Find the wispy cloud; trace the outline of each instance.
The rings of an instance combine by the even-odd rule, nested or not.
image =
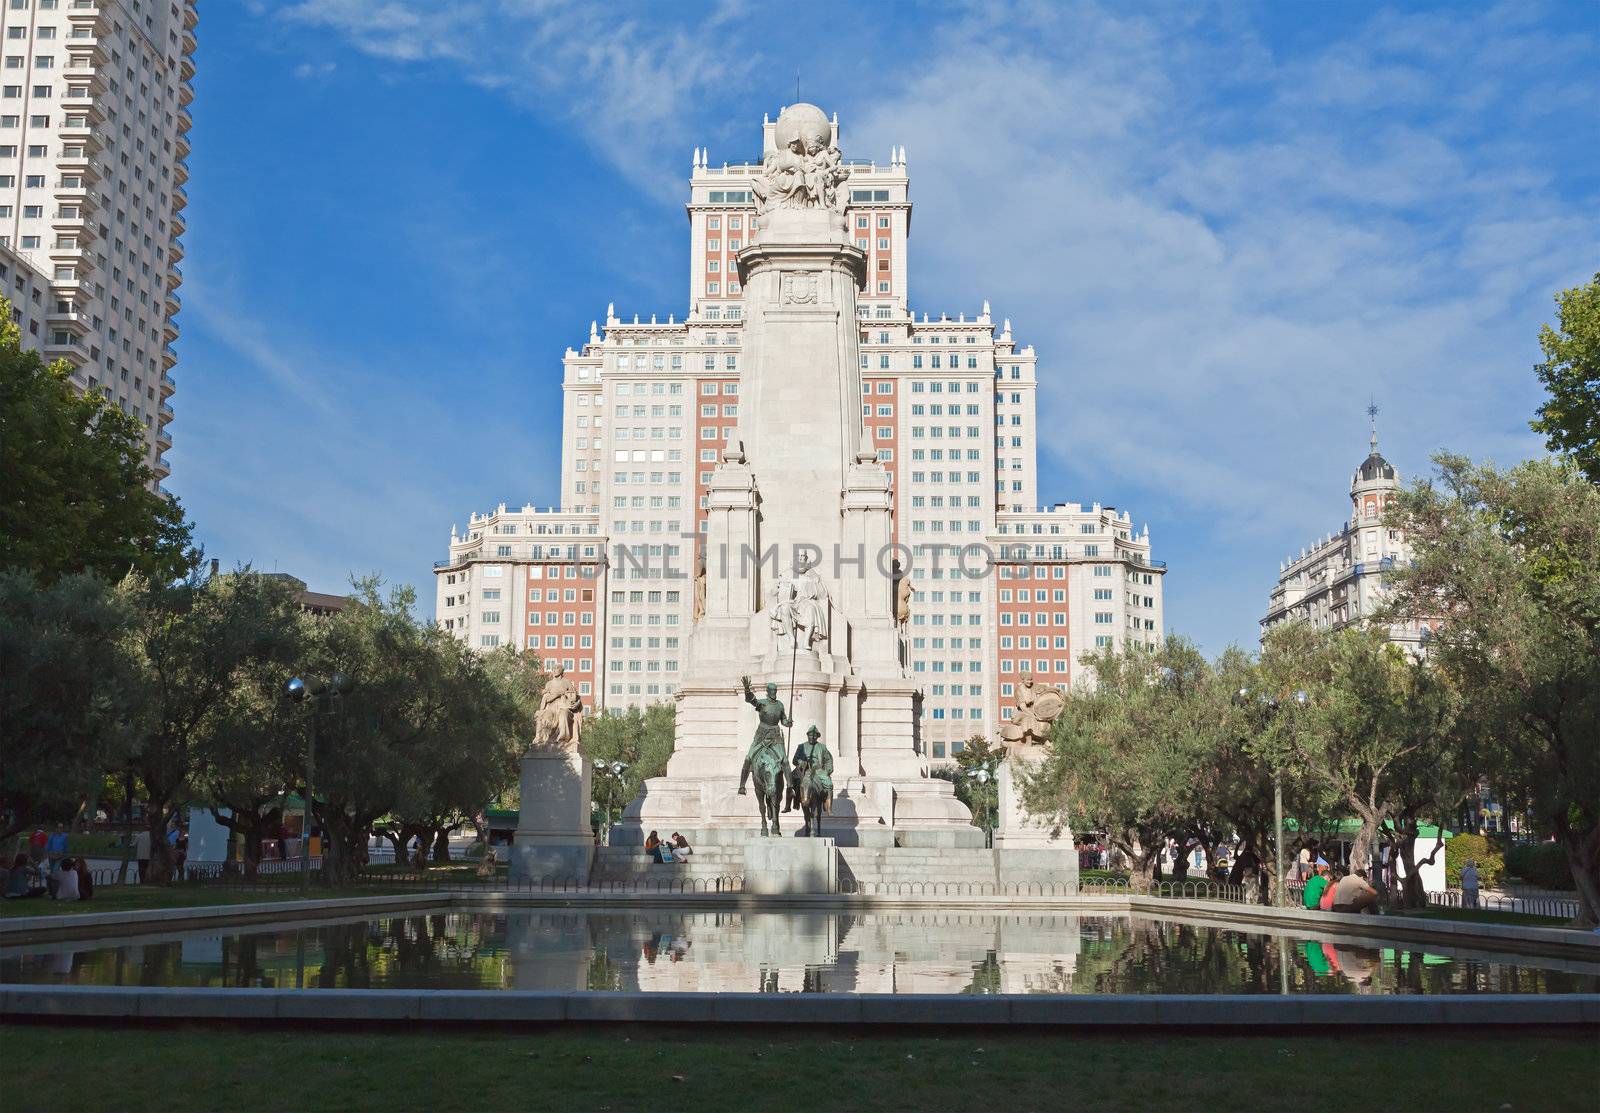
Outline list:
[[[822,9],[820,30],[791,51],[763,10],[502,0],[450,3],[319,0],[276,9],[282,26],[331,32],[384,66],[434,67],[574,129],[647,196],[678,202],[688,147],[726,139],[754,155],[754,118],[802,59],[809,99],[858,106],[845,123],[847,154],[909,148],[917,214],[911,289],[919,308],[974,309],[986,297],[1041,354],[1046,497],[1115,500],[1147,518],[1175,568],[1169,614],[1213,645],[1250,636],[1279,555],[1338,523],[1342,474],[1365,452],[1364,405],[1377,396],[1390,458],[1415,471],[1438,446],[1507,458],[1538,450],[1526,426],[1536,389],[1526,370],[1551,291],[1589,275],[1600,252],[1600,158],[1578,138],[1600,132],[1594,34],[1556,28],[1536,7],[1324,10],[1315,30],[1271,33],[1272,10],[1025,3],[916,9],[913,27],[888,19],[851,21],[849,37]]]
[[[692,144],[705,138],[695,133],[695,102],[741,81],[753,64],[737,50],[717,49],[733,41],[731,27],[742,19],[742,6],[730,3],[696,7],[693,25],[682,20],[685,10],[671,5],[629,5],[610,7],[581,0],[508,0],[439,4],[423,0],[307,0],[280,9],[283,22],[333,31],[365,54],[403,64],[441,63],[455,67],[463,79],[503,94],[519,106],[569,121],[619,169],[635,177],[642,191],[675,201],[676,185],[658,173],[665,160],[683,163]]]

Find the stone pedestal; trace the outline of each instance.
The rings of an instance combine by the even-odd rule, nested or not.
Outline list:
[[[837,854],[834,840],[827,838],[757,838],[746,841],[744,856],[744,892],[758,894],[834,893],[837,887]]]
[[[1028,814],[1022,802],[1018,773],[1025,773],[1042,762],[1045,755],[1037,748],[1013,751],[1000,767],[998,776],[999,820],[994,839],[997,876],[1001,885],[1037,884],[1077,887],[1079,863],[1070,828],[1064,824],[1055,832],[1053,823]]]
[[[588,880],[594,854],[594,841],[590,823],[592,763],[579,753],[561,751],[533,751],[524,756],[521,763],[519,822],[510,852],[509,875],[514,884],[545,880],[573,880],[581,884]]]

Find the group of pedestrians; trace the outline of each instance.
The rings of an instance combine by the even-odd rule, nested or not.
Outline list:
[[[1311,867],[1312,871],[1306,881],[1302,900],[1305,909],[1349,913],[1373,912],[1377,907],[1379,898],[1376,889],[1369,883],[1366,869],[1357,869],[1337,879],[1333,878],[1331,867],[1325,859],[1318,858]]]

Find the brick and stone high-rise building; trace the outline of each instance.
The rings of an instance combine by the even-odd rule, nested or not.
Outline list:
[[[913,313],[907,288],[911,207],[905,150],[894,147],[887,162],[848,161],[846,217],[852,244],[866,254],[866,281],[858,292],[862,425],[892,476],[895,542],[909,549],[914,596],[906,635],[913,673],[923,690],[921,735],[933,760],[946,759],[972,734],[993,735],[1010,712],[1016,680],[1024,671],[1063,687],[1080,680],[1079,656],[1102,646],[1157,645],[1162,635],[1164,563],[1152,560],[1148,533],[1115,507],[1076,503],[1038,504],[1036,405],[1040,363],[1033,347],[1016,343],[1008,319],[996,325],[987,302],[975,313]],[[557,509],[499,506],[452,530],[448,558],[435,564],[437,621],[476,647],[515,643],[563,664],[591,706],[613,708],[671,698],[677,692],[693,619],[696,541],[706,531],[709,480],[723,448],[738,438],[744,306],[736,256],[750,244],[755,208],[750,188],[761,161],[717,165],[699,148],[693,154],[687,213],[691,238],[688,314],[623,315],[610,308],[563,360],[561,496]],[[764,152],[773,145],[771,118],[764,123]]]
[[[72,365],[72,382],[82,390],[101,388],[115,404],[144,422],[147,460],[159,481],[171,473],[165,454],[171,443],[174,350],[184,210],[197,13],[194,0],[0,0],[0,285],[13,307],[24,345]]]

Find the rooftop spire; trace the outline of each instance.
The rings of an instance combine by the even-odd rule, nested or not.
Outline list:
[[[1369,395],[1369,406],[1365,409],[1371,423],[1370,449],[1373,454],[1377,453],[1378,438],[1376,430],[1376,417],[1380,411],[1373,398]]]

